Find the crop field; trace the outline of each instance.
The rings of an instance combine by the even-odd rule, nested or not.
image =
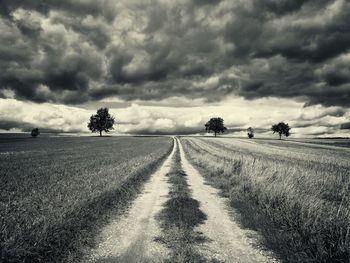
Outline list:
[[[43,136],[36,138],[14,135],[1,135],[0,140],[0,262],[216,262],[349,262],[350,254],[350,150],[348,140],[297,140],[245,139],[222,137],[182,137],[178,138],[162,137],[91,137]]]
[[[228,197],[230,201],[231,209],[239,212],[242,226],[248,228],[257,230],[261,235],[261,242],[266,247],[274,251],[285,262],[349,262],[350,254],[350,149],[346,147],[350,141],[341,141],[341,147],[336,147],[337,143],[307,140],[294,142],[273,140],[250,140],[246,139],[182,137],[181,141],[188,159],[202,174],[210,183],[221,190],[222,195]]]
[[[172,138],[160,137],[51,137],[29,138],[3,135],[0,140],[0,240],[1,262],[47,262],[58,261],[63,258],[73,261],[81,246],[93,245],[96,227],[105,224],[109,213],[116,213],[124,208],[136,195],[142,184],[159,165],[169,153],[172,147]]]

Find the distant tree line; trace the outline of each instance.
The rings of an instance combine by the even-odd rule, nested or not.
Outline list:
[[[109,112],[109,108],[99,108],[96,114],[91,115],[90,119],[87,125],[90,131],[94,133],[94,132],[98,133],[102,138],[102,133],[104,132],[108,133],[109,131],[114,129],[115,119]],[[217,134],[224,133],[227,129],[224,124],[223,118],[219,117],[211,117],[208,122],[204,125],[206,132],[210,133],[214,133],[215,138]],[[272,125],[271,129],[274,134],[277,133],[280,140],[284,136],[288,137],[291,135],[290,131],[291,129],[288,124],[289,123],[280,122],[279,123]],[[249,139],[254,138],[254,130],[251,126],[247,130],[247,135]],[[31,132],[31,137],[36,137],[41,134],[38,128],[34,128]]]
[[[224,125],[224,120],[220,117],[212,117],[205,125],[205,130],[209,133],[213,132],[215,137],[220,133],[224,133],[227,129]],[[275,135],[276,132],[279,136],[279,139],[281,139],[283,135],[287,137],[291,135],[290,131],[291,129],[288,124],[283,122],[279,122],[279,123],[272,125],[271,129]],[[250,126],[247,130],[247,135],[249,139],[255,138],[254,137],[254,129]]]

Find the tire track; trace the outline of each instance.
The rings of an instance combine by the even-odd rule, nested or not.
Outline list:
[[[237,262],[243,263],[256,262],[278,262],[255,246],[255,239],[247,237],[247,231],[242,229],[229,215],[224,198],[219,197],[218,190],[206,184],[199,172],[187,161],[180,141],[175,137],[172,151],[163,164],[152,176],[150,180],[146,183],[142,192],[126,213],[110,222],[100,233],[98,246],[87,252],[83,262],[99,262],[103,263],[122,262]]]
[[[183,170],[188,175],[187,180],[192,192],[192,197],[200,202],[200,209],[207,215],[207,219],[204,224],[198,226],[198,230],[211,241],[201,244],[201,252],[209,259],[226,262],[238,262],[242,263],[255,262],[276,262],[278,261],[264,251],[256,246],[256,239],[247,236],[248,231],[242,229],[238,223],[229,215],[226,203],[227,199],[219,197],[219,191],[206,183],[203,178],[195,168],[190,164],[185,155],[180,140],[176,139],[178,141]],[[250,235],[255,234],[250,231]]]
[[[205,242],[206,240],[201,233],[195,230],[196,226],[202,224],[206,219],[206,215],[199,209],[200,203],[191,197],[191,193],[187,181],[187,174],[182,171],[180,153],[178,149],[178,142],[176,139],[176,151],[173,157],[172,166],[167,176],[170,184],[169,199],[164,203],[164,207],[159,214],[160,223],[161,221],[162,234],[159,238],[160,241],[167,245],[171,252],[165,262],[207,262],[206,258],[202,256],[198,249],[198,243]]]
[[[166,202],[169,189],[169,185],[165,176],[169,171],[171,167],[171,161],[176,148],[174,143],[172,151],[160,168],[151,176],[149,181],[146,183],[142,192],[125,214],[116,218],[103,228],[98,239],[99,241],[97,247],[87,252],[83,262],[139,262],[163,262],[168,254],[168,249],[159,242],[155,242],[155,238],[159,236],[161,232],[157,221],[156,216],[162,208],[162,204]]]

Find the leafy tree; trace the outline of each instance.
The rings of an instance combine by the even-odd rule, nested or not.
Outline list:
[[[40,135],[40,132],[38,128],[34,128],[31,132],[31,136],[34,137],[38,137],[36,136]]]
[[[252,127],[249,127],[247,130],[248,139],[249,137],[250,139],[254,137],[254,131]]]
[[[205,128],[207,132],[214,132],[215,138],[217,133],[224,133],[227,129],[224,125],[224,120],[222,118],[218,117],[213,117],[215,118],[211,118],[205,125]]]
[[[271,131],[272,129],[273,133],[278,133],[281,140],[282,135],[285,135],[286,137],[290,136],[290,131],[291,129],[288,124],[284,123],[285,122],[280,122],[280,123],[272,125]]]
[[[107,108],[101,108],[97,110],[97,114],[91,116],[88,124],[88,128],[93,132],[99,132],[101,137],[103,131],[108,132],[113,129],[113,126],[115,121],[114,117],[109,114],[109,109]]]

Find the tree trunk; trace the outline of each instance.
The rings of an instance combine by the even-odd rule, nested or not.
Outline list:
[[[100,132],[100,137],[102,137],[102,131],[98,131]]]
[[[216,132],[214,132],[215,138],[216,136]]]
[[[281,136],[283,135],[279,134],[280,139],[279,137],[280,141],[281,140]]]

